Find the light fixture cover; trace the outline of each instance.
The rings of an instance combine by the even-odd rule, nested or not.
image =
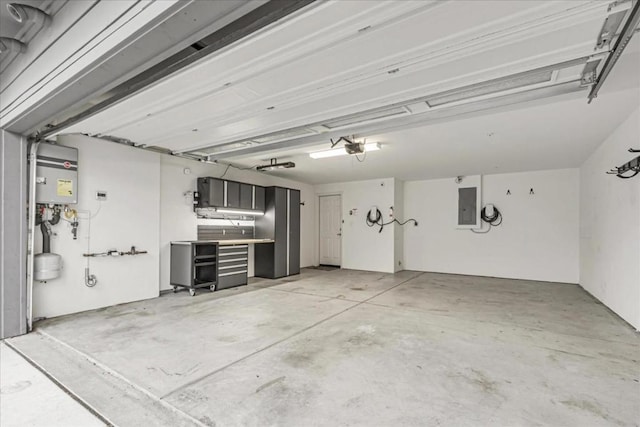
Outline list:
[[[331,157],[340,156],[349,154],[344,146],[340,147],[322,151],[310,153],[309,156],[314,159],[326,158]],[[376,151],[381,149],[381,144],[377,143],[368,143],[364,144],[364,152]]]
[[[229,214],[250,215],[256,216],[260,216],[264,215],[264,212],[260,211],[248,210],[232,209],[224,208],[216,208],[216,213]]]
[[[272,161],[272,163],[256,167],[256,170],[261,171],[269,171],[277,169],[295,168],[295,163],[291,162],[276,163]]]

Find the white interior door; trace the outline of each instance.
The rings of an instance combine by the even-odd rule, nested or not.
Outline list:
[[[320,213],[319,218],[320,236],[320,264],[339,266],[341,265],[341,242],[342,228],[341,199],[341,195],[330,195],[326,196],[320,196]]]

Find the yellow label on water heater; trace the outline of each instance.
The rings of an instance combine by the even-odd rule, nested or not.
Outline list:
[[[72,180],[62,179],[58,179],[57,182],[57,195],[60,196],[72,197],[73,195],[73,182]]]

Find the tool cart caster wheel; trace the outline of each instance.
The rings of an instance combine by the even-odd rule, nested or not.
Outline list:
[[[178,291],[178,287],[177,286],[173,286],[173,293],[176,293]]]
[[[211,291],[215,291],[215,285],[211,285],[210,288]]]
[[[194,289],[190,289],[189,292],[192,297],[196,295],[196,293]]]

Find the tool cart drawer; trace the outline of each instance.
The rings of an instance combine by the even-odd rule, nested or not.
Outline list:
[[[248,268],[248,245],[244,244],[238,245],[220,245],[218,249],[218,279],[216,289],[223,289],[236,286],[246,285],[248,280],[247,276]]]

